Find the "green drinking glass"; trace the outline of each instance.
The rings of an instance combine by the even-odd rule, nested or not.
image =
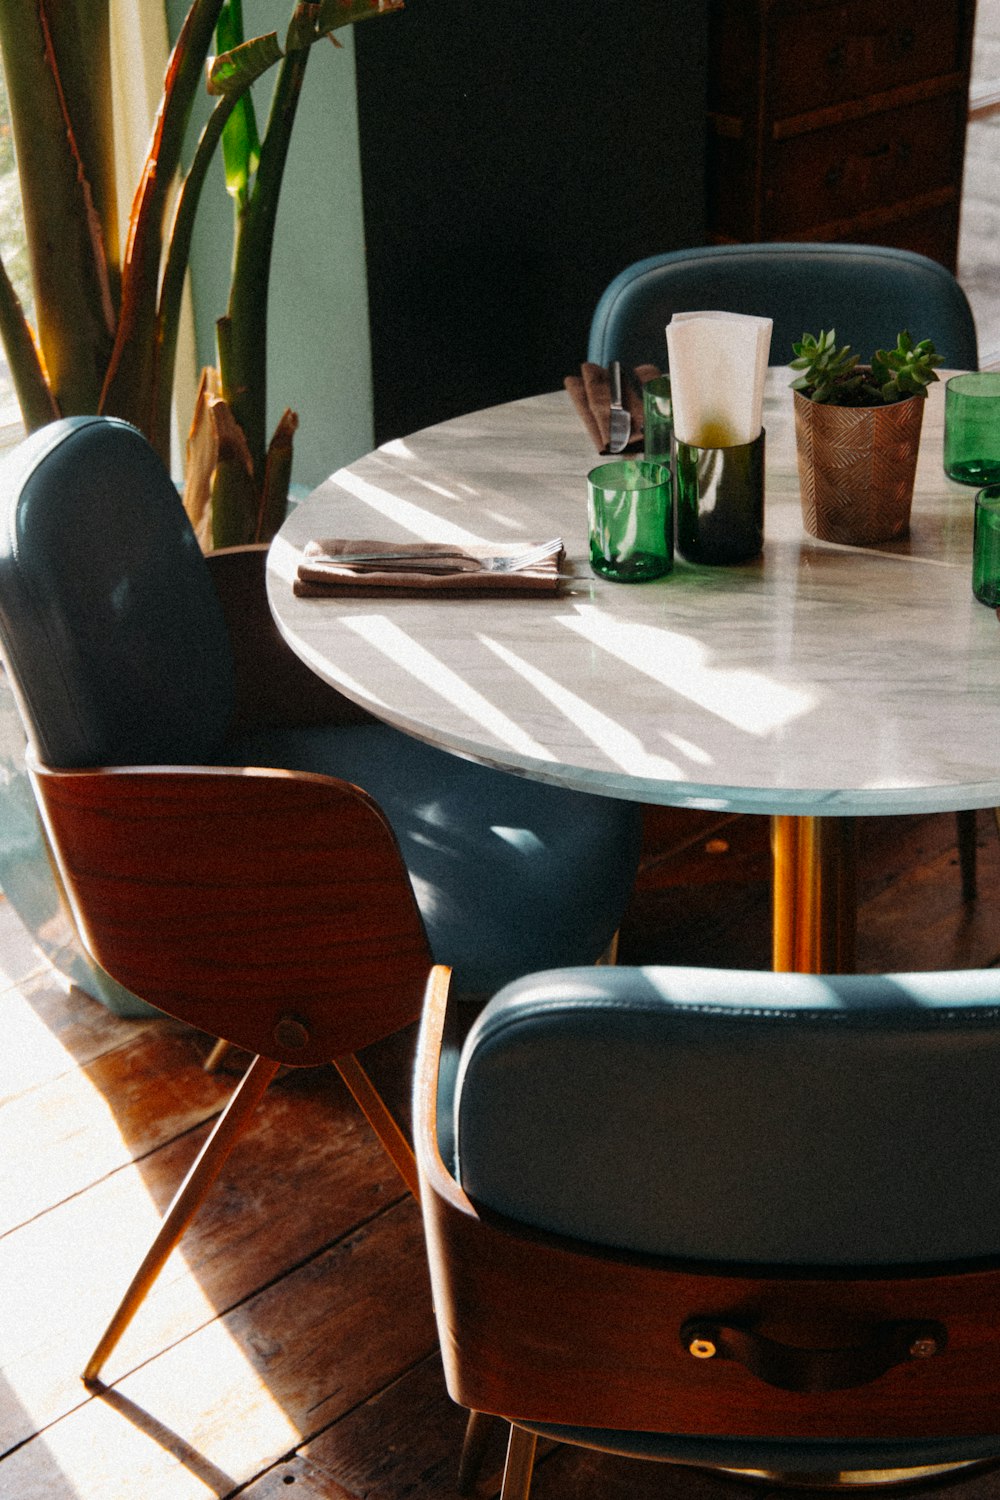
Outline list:
[[[986,487],[977,494],[975,501],[973,555],[973,592],[978,601],[995,608],[1000,606],[1000,483]]]
[[[982,371],[953,376],[946,384],[945,401],[944,469],[949,478],[972,486],[1000,482],[1000,371]]]
[[[671,387],[669,374],[648,380],[643,386],[644,430],[644,455],[647,460],[669,464],[671,459],[672,417]]]
[[[673,523],[670,469],[666,465],[640,460],[621,460],[600,465],[588,474],[588,510],[591,569],[601,576],[616,582],[643,582],[661,577],[671,570],[673,559]]]

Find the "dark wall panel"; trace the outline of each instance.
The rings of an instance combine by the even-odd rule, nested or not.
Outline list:
[[[378,442],[481,406],[557,387],[584,357],[590,317],[603,286],[626,264],[650,253],[704,242],[704,158],[706,6],[699,0],[408,0],[405,11],[356,28],[364,205]]]

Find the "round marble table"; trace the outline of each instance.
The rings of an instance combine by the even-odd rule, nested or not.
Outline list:
[[[710,568],[676,560],[672,575],[651,583],[624,586],[595,577],[588,564],[585,476],[597,459],[565,392],[517,401],[450,421],[389,444],[333,475],[292,512],[270,550],[269,602],[285,639],[320,676],[397,728],[461,755],[541,780],[648,802],[771,815],[775,822],[775,967],[846,969],[852,962],[850,851],[854,816],[964,809],[1000,805],[1000,633],[996,615],[971,595],[972,490],[947,480],[941,466],[944,384],[933,386],[925,414],[910,539],[864,550],[816,541],[801,526],[788,371],[770,371],[766,401],[766,501],[764,554],[749,565]],[[370,537],[477,545],[544,539],[558,532],[566,540],[566,581],[559,596],[420,599],[407,596],[296,598],[291,587],[301,546],[313,536]]]

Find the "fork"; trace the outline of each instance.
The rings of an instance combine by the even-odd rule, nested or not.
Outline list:
[[[451,554],[442,551],[426,554],[410,551],[398,553],[362,554],[341,554],[331,560],[362,571],[376,571],[390,563],[392,571],[409,570],[444,575],[463,572],[480,571],[492,573],[507,573],[524,570],[558,553],[563,547],[562,537],[557,537],[521,553],[477,558],[457,550]]]

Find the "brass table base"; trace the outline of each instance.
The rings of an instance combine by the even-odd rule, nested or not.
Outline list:
[[[773,816],[772,821],[773,888],[773,967],[776,972],[851,973],[855,968],[857,904],[856,873],[856,823],[853,817]]]

